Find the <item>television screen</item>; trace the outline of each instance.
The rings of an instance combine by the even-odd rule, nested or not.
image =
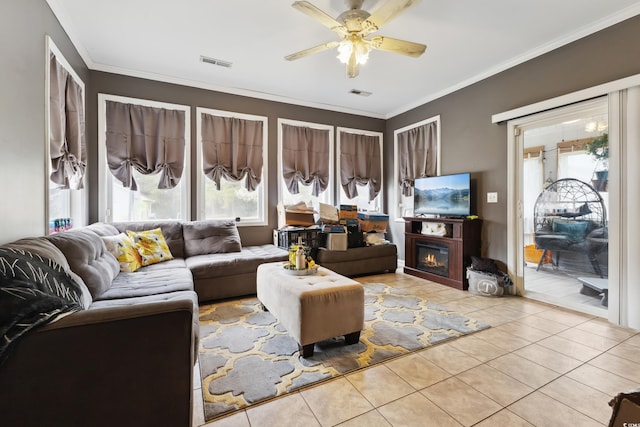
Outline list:
[[[454,216],[467,216],[471,214],[471,182],[469,172],[460,174],[418,178],[414,182],[414,216],[427,215]]]

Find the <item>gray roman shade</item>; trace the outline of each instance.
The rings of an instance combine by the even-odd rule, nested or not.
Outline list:
[[[50,93],[49,128],[50,132],[49,145],[51,168],[50,180],[64,189],[83,189],[83,178],[86,168],[86,152],[84,110],[82,88],[69,73],[57,60],[54,54],[50,54]]]
[[[377,136],[340,132],[340,174],[341,184],[348,198],[352,199],[358,196],[357,189],[357,185],[369,185],[369,201],[373,200],[379,193],[381,188],[382,168],[382,164],[380,154],[380,138]]]
[[[282,124],[282,153],[283,175],[288,191],[292,194],[299,194],[298,184],[312,185],[312,196],[317,196],[327,188],[329,180],[330,148],[329,130],[325,130]]]
[[[399,163],[399,177],[401,189],[404,196],[410,196],[415,179],[420,177],[435,176],[437,172],[437,122],[431,122],[424,125],[410,129],[397,135]]]
[[[133,174],[133,169],[144,175],[160,173],[158,189],[173,189],[179,182],[184,168],[185,148],[185,111],[174,110],[122,103],[113,101],[106,101],[106,138],[107,160],[108,166],[111,172],[124,186],[134,191],[138,189]]]
[[[205,176],[214,181],[218,190],[220,189],[220,182],[222,178],[231,181],[240,181],[246,176],[246,189],[254,192],[261,181],[263,164],[263,122],[241,119],[233,117],[223,117],[202,113],[201,117],[202,121],[201,127],[202,145],[203,169]]]

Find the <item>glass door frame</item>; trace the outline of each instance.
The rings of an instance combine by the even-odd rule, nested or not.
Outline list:
[[[570,120],[579,116],[591,114],[596,111],[609,111],[609,102],[606,96],[596,98],[566,106],[561,106],[549,110],[508,121],[508,195],[510,208],[507,215],[508,231],[508,268],[514,279],[515,294],[527,297],[524,280],[524,248],[525,244],[524,235],[523,197],[524,187],[523,169],[524,159],[524,134],[526,130],[542,127],[564,121]],[[609,291],[618,294],[617,286],[618,282],[616,278],[619,265],[614,263],[609,251],[609,265],[610,287]],[[595,315],[602,316],[600,312],[595,311],[591,312],[585,308],[559,302],[552,302],[557,305]],[[610,304],[608,308],[608,318],[617,317],[618,308]],[[618,214],[612,205],[608,213],[609,221],[615,221]],[[614,236],[613,240],[609,242],[610,246],[615,245],[618,239]],[[619,182],[611,182],[611,176],[609,186],[617,186]],[[609,116],[609,123],[614,123]]]

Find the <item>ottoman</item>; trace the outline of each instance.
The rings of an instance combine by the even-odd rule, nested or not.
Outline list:
[[[297,341],[302,357],[309,357],[313,355],[315,343],[327,339],[344,335],[346,344],[354,344],[358,342],[364,321],[364,288],[360,283],[320,266],[316,274],[303,276],[292,275],[283,268],[286,262],[262,263],[257,270],[257,297],[266,309],[273,314],[293,338]]]

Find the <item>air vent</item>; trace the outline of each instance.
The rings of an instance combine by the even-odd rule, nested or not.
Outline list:
[[[356,89],[353,89],[349,92],[352,94],[367,97],[371,95],[373,93],[365,91]]]
[[[204,56],[200,57],[201,62],[202,62],[223,67],[227,68],[231,68],[232,66],[232,62],[222,60],[208,57]]]

